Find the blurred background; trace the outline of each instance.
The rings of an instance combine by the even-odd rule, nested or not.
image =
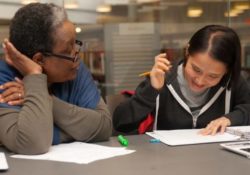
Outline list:
[[[154,56],[161,52],[167,52],[169,57],[174,59],[183,57],[183,50],[192,34],[200,28],[209,24],[219,24],[229,26],[236,30],[240,37],[242,46],[242,70],[249,72],[250,68],[250,0],[90,0],[5,0],[0,0],[0,37],[1,41],[8,36],[8,33],[10,21],[16,11],[25,4],[32,2],[43,2],[54,3],[65,7],[69,16],[70,20],[74,22],[76,27],[77,37],[84,42],[84,47],[81,52],[80,56],[89,68],[96,82],[103,97],[113,94],[118,94],[123,90],[133,90],[144,79],[138,76],[140,73],[151,70],[154,60]],[[2,58],[2,48],[0,48],[0,53]]]

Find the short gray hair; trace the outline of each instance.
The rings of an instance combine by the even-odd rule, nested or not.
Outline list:
[[[65,9],[52,3],[31,3],[19,9],[16,13],[11,22],[10,29],[10,40],[17,49],[24,54],[31,58],[32,58],[35,53],[40,52],[51,52],[53,47],[54,41],[53,34],[56,30],[58,26],[62,25],[64,21],[68,20],[68,18]]]

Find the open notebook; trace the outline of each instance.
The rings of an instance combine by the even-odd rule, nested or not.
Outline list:
[[[228,150],[242,155],[248,157],[246,158],[250,158],[250,141],[245,141],[241,142],[227,143],[220,144],[222,147]]]
[[[244,126],[240,127],[228,127],[226,132],[222,134],[219,133],[214,136],[208,135],[209,136],[204,136],[200,134],[199,133],[200,129],[192,129],[172,130],[154,130],[156,131],[145,133],[148,135],[152,137],[160,140],[161,142],[171,146],[184,145],[196,144],[207,143],[221,142],[236,141],[244,139],[250,139],[250,126]]]

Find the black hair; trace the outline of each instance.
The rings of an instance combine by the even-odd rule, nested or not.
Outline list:
[[[193,55],[200,52],[201,53],[207,52],[211,57],[225,64],[227,68],[227,73],[224,77],[230,78],[228,88],[231,88],[232,84],[236,84],[238,79],[240,75],[241,65],[241,47],[240,40],[236,32],[232,29],[228,27],[219,25],[209,25],[202,28],[195,33],[191,38],[188,45],[186,52],[187,55]],[[184,61],[184,67],[187,61],[187,57]]]
[[[14,16],[11,22],[10,26],[10,30],[9,37],[10,35],[10,40],[17,49],[22,53],[31,58],[32,58],[35,53],[40,52],[48,52],[52,51],[53,41],[53,32],[57,29],[55,28],[68,18],[64,9],[51,3],[50,4],[44,3],[46,4],[38,3],[31,3],[19,9]]]

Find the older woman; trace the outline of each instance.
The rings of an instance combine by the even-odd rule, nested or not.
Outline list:
[[[5,40],[3,45],[5,53],[5,61],[0,61],[0,81],[2,92],[8,93],[14,95],[18,98],[24,98],[22,105],[20,106],[9,103],[2,94],[0,100],[0,142],[10,150],[18,153],[27,154],[38,154],[47,152],[52,143],[57,144],[62,142],[77,141],[91,142],[107,140],[111,134],[112,129],[111,118],[107,108],[98,91],[91,77],[90,73],[78,57],[79,50],[81,46],[81,41],[76,40],[75,27],[68,19],[64,9],[53,4],[49,4],[33,3],[19,9],[12,20],[10,28],[10,41]],[[22,82],[17,82],[15,86],[8,86],[8,82],[13,81],[17,77],[23,80],[24,91],[17,88],[22,87]],[[16,93],[8,92],[9,87],[16,88]]]

